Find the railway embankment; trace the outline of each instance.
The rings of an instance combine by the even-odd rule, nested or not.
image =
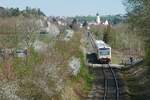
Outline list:
[[[149,78],[150,76],[148,68],[149,70],[149,66],[147,66],[143,63],[141,63],[141,64],[133,66],[129,68],[124,70],[123,73],[124,77],[123,75],[125,82],[126,80],[126,84],[128,88],[128,95],[129,95],[131,99],[129,100],[149,100],[150,96],[149,94],[150,94],[149,88],[150,80]]]
[[[33,99],[38,100],[82,100],[88,93],[91,88],[91,81],[93,80],[93,76],[89,74],[84,64],[84,57],[81,49],[82,45],[81,41],[81,33],[75,33],[71,30],[61,34],[57,26],[51,23],[48,23],[48,26],[42,26],[49,32],[43,32],[34,34],[31,41],[26,41],[32,46],[27,50],[27,54],[22,56],[22,52],[24,55],[24,50],[17,50],[17,53],[21,53],[19,57],[12,54],[11,49],[9,50],[11,53],[7,55],[7,57],[3,55],[3,49],[0,50],[0,100],[29,100]],[[23,48],[26,46],[22,42],[24,43],[24,37],[23,39],[15,33],[12,37],[12,34],[1,35],[0,40],[2,41],[0,44],[1,45],[5,46],[5,48],[12,47],[17,49],[17,46],[21,46]],[[15,23],[20,22],[17,17],[13,19],[7,19],[3,21],[13,20]],[[27,23],[30,28],[35,28],[27,22],[28,18],[26,18],[25,22],[22,18],[21,22]],[[10,26],[9,25],[5,27],[7,30]],[[18,41],[12,40],[17,37]],[[19,32],[21,36],[24,33]],[[25,27],[21,27],[26,31]],[[6,22],[1,24],[7,24]],[[33,20],[32,18],[28,21]],[[45,21],[41,23],[46,23]],[[66,35],[66,33],[69,34],[70,35]]]

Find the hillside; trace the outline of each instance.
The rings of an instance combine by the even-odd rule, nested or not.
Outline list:
[[[0,52],[0,100],[29,100],[33,99],[40,100],[81,100],[86,97],[91,87],[93,76],[89,74],[84,64],[84,56],[82,52],[82,48],[84,47],[84,43],[82,41],[82,32],[75,32],[67,27],[63,28],[65,30],[60,32],[59,26],[55,23],[51,23],[46,17],[39,15],[32,14],[28,12],[27,15],[29,14],[31,16],[26,16],[22,15],[22,10],[19,15],[1,16],[0,19]],[[7,13],[8,12],[12,13],[11,9],[5,9],[1,8],[2,13]]]

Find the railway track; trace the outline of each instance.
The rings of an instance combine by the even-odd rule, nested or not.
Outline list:
[[[113,68],[108,64],[105,64],[101,65],[97,59],[97,57],[94,51],[95,45],[93,44],[94,40],[92,34],[88,33],[84,36],[87,37],[87,40],[90,41],[88,46],[87,48],[87,52],[88,52],[86,56],[87,58],[87,63],[86,61],[88,68],[89,66],[89,71],[94,74],[96,79],[95,79],[93,83],[93,87],[91,91],[86,99],[87,100],[129,100],[128,97],[129,99],[128,95],[124,80],[123,79],[122,75],[119,70],[116,66],[115,64]],[[92,38],[89,38],[90,37]]]
[[[122,94],[120,97],[121,87],[121,82],[118,76],[117,74],[116,76],[116,69],[113,69],[113,68],[109,66],[109,64],[107,65],[101,65],[104,67],[100,68],[94,68],[94,72],[92,73],[95,73],[96,77],[96,80],[95,80],[93,88],[87,100],[127,100],[125,99],[126,98],[122,99]]]
[[[107,67],[108,65],[108,68],[104,68],[103,66],[102,70],[104,75],[104,93],[103,100],[119,100],[119,87],[117,78],[115,73],[113,69],[113,67],[112,69],[108,63]]]

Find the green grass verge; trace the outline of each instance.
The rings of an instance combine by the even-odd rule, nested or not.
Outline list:
[[[80,65],[81,63],[80,67],[80,71],[78,75],[73,77],[72,80],[73,82],[77,82],[81,80],[83,81],[83,84],[81,85],[83,85],[81,89],[84,93],[88,93],[91,89],[92,88],[93,80],[95,79],[94,75],[90,74],[84,62],[84,57],[82,53],[80,51],[80,62],[81,60]]]
[[[112,50],[112,62],[110,63],[116,64],[120,64],[121,62],[121,56],[120,55],[122,54],[117,53]]]

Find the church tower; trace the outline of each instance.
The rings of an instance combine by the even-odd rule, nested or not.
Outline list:
[[[99,14],[97,12],[96,17],[96,23],[99,24],[101,23]]]

